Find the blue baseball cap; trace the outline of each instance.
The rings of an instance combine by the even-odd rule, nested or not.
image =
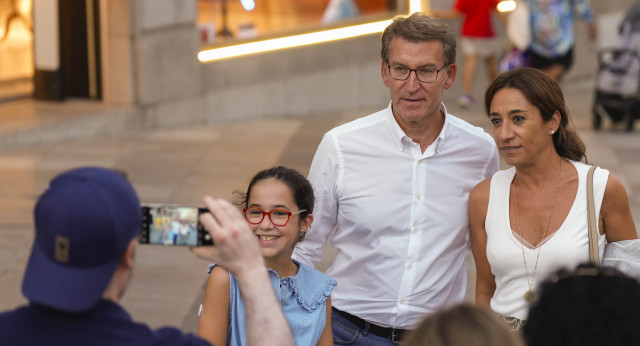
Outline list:
[[[139,200],[133,188],[123,175],[108,169],[97,167],[85,167],[68,171],[59,175],[52,180],[48,188],[38,200],[34,210],[35,230],[35,238],[23,281],[22,292],[32,303],[36,303],[67,312],[81,312],[89,310],[99,301],[109,282],[122,255],[131,241],[137,236],[141,229],[142,218]]]

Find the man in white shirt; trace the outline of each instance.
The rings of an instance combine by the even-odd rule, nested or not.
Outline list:
[[[382,35],[381,73],[384,84],[390,89],[391,102],[388,108],[333,129],[323,136],[312,163],[309,178],[314,188],[317,201],[313,226],[304,241],[298,244],[293,256],[302,262],[313,264],[321,259],[327,240],[335,228],[331,242],[337,249],[337,256],[327,273],[339,282],[332,296],[334,340],[336,344],[365,345],[396,345],[406,330],[414,328],[424,316],[464,300],[467,285],[465,255],[469,242],[467,204],[468,192],[479,182],[493,175],[499,168],[498,155],[492,138],[481,129],[449,114],[441,101],[445,90],[452,86],[457,72],[455,35],[442,21],[419,13],[408,16],[398,16]]]

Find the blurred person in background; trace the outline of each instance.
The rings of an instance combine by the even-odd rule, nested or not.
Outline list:
[[[464,55],[462,95],[458,99],[459,105],[464,108],[468,108],[475,104],[475,100],[471,94],[473,83],[479,60],[483,59],[491,82],[498,76],[498,63],[497,56],[502,50],[500,42],[496,36],[492,23],[492,14],[498,14],[497,5],[502,0],[456,0],[453,10],[428,9],[427,14],[442,18],[452,19],[463,17],[460,44]],[[500,20],[505,21],[503,17],[499,15]]]
[[[491,310],[481,307],[465,304],[461,304],[451,308],[440,311],[425,318],[416,329],[409,333],[402,346],[459,346],[463,345],[484,346],[526,346],[518,334],[511,331],[505,323],[501,320]]]
[[[574,56],[575,35],[574,28],[574,13],[587,23],[588,39],[595,40],[597,32],[594,22],[594,16],[588,0],[526,0],[530,12],[531,42],[529,48],[531,67],[539,69],[546,73],[554,80],[559,82],[572,65]]]

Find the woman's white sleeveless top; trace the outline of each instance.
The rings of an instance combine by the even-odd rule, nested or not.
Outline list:
[[[490,195],[485,224],[487,236],[487,257],[496,282],[496,290],[490,304],[493,311],[505,316],[511,316],[521,319],[527,319],[529,304],[524,297],[529,288],[523,258],[523,251],[529,274],[529,281],[533,280],[532,289],[535,293],[538,285],[560,268],[574,269],[578,264],[589,262],[589,253],[586,178],[590,166],[578,162],[570,161],[577,170],[579,179],[578,188],[574,202],[566,218],[560,228],[545,239],[540,246],[533,249],[522,245],[510,226],[509,206],[510,186],[515,174],[515,168],[499,171],[492,177],[490,185]],[[594,189],[595,213],[599,215],[609,173],[606,169],[596,168],[594,176]],[[599,235],[600,259],[602,257],[606,240],[605,235]],[[535,277],[532,278],[539,247],[540,251]]]

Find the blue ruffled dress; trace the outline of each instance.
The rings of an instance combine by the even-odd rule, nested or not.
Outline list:
[[[277,299],[281,302],[283,312],[292,332],[295,344],[302,346],[316,345],[325,327],[326,321],[326,300],[331,294],[337,282],[323,273],[307,265],[294,261],[299,267],[298,273],[292,277],[280,278],[277,272],[267,267],[270,279]],[[247,345],[245,306],[241,296],[236,278],[230,273],[230,297],[229,328],[227,340],[227,345]],[[216,264],[211,264],[209,272]]]

